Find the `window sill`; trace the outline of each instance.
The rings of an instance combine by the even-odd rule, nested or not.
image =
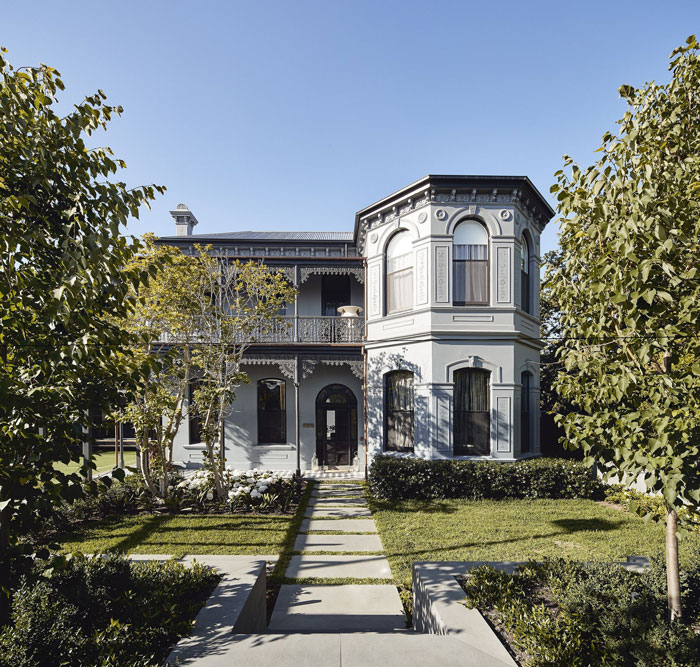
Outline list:
[[[269,449],[284,450],[295,450],[294,446],[288,443],[261,443],[259,442],[254,444],[255,447],[264,447]]]

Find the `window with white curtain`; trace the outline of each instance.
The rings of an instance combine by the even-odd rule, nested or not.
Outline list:
[[[409,310],[413,307],[413,248],[410,234],[406,231],[401,231],[392,237],[387,246],[386,253],[386,310],[388,314]]]
[[[414,374],[409,371],[394,371],[386,374],[385,379],[385,451],[392,451],[413,452],[414,448]]]
[[[467,220],[460,223],[456,228],[453,239],[453,305],[487,305],[489,300],[489,283],[488,232],[482,224],[475,220]]]
[[[532,291],[531,286],[529,266],[530,260],[530,256],[529,245],[526,237],[523,236],[521,244],[521,309],[528,313],[531,313]]]
[[[455,371],[454,376],[454,455],[488,455],[490,451],[490,430],[489,385],[490,373],[482,369],[467,368]]]

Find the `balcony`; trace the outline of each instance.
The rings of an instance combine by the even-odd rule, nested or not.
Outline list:
[[[275,321],[270,328],[256,336],[256,343],[273,344],[300,343],[318,343],[325,344],[342,343],[346,344],[361,343],[363,339],[364,329],[364,319],[333,316],[300,316],[298,317],[283,317]]]

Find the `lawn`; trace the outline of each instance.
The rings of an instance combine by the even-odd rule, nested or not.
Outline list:
[[[100,474],[112,470],[115,466],[115,455],[114,451],[105,452],[101,451],[93,455],[93,459],[97,467],[95,474]],[[82,464],[82,460],[79,462],[72,462],[68,464],[57,462],[54,465],[54,469],[59,470],[65,473],[74,472],[78,470]],[[136,454],[135,450],[126,450],[124,453],[124,462],[126,467],[136,467]]]
[[[183,555],[188,554],[225,554],[258,555],[279,554],[288,539],[288,535],[294,520],[294,516],[252,515],[139,515],[108,520],[84,527],[61,540],[62,549],[70,552],[97,553],[114,550],[126,553]]]
[[[545,557],[564,557],[586,561],[622,561],[628,555],[654,555],[664,549],[664,526],[646,522],[631,513],[588,500],[519,500],[479,501],[457,500],[433,501],[383,501],[371,500],[372,511],[395,580],[399,582],[411,578],[411,563],[415,561],[480,561],[536,560]],[[700,539],[694,536],[685,539]]]

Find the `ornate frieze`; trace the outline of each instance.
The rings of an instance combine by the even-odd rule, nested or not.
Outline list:
[[[497,449],[498,453],[507,453],[511,451],[511,397],[496,397],[496,419]]]
[[[295,382],[310,376],[319,364],[331,366],[348,366],[353,375],[360,379],[364,378],[364,363],[362,357],[347,355],[301,355],[285,354],[253,354],[244,356],[243,365],[277,365],[281,374]],[[297,371],[302,376],[297,380]]]
[[[508,303],[511,299],[510,289],[511,281],[511,249],[508,247],[497,247],[497,301],[500,303]]]
[[[359,283],[364,284],[365,276],[363,267],[348,267],[326,266],[316,266],[312,267],[300,267],[300,282],[303,283],[312,275],[353,275]]]
[[[425,247],[417,250],[416,255],[416,302],[418,305],[428,303],[428,255],[429,249]]]
[[[438,303],[447,303],[449,299],[448,256],[448,246],[435,246],[435,301]]]

